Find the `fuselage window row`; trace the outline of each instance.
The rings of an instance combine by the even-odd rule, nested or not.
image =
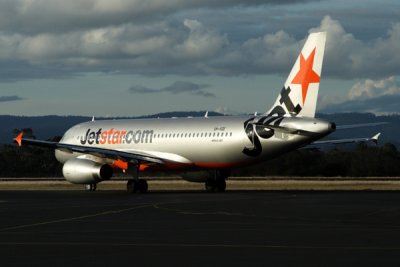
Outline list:
[[[193,138],[198,137],[196,138],[202,137],[206,138],[207,137],[224,137],[224,133],[205,133],[201,132],[203,133],[192,133],[194,134],[188,133],[190,134],[186,133],[185,134],[181,133],[182,134],[177,133],[171,134],[173,133],[154,134],[153,138],[155,139],[174,138]],[[233,133],[231,132],[225,132],[225,137],[229,137],[228,136],[232,137]],[[76,139],[79,140],[83,137],[81,136],[77,136]]]
[[[225,132],[225,136],[223,132],[219,133],[215,133],[217,132],[211,133],[212,132],[207,133],[201,132],[203,133],[180,133],[182,134],[176,133],[170,133],[154,134],[154,138],[162,138],[160,139],[167,138],[182,138],[209,137],[226,137],[230,136],[230,137],[234,134],[231,132]]]

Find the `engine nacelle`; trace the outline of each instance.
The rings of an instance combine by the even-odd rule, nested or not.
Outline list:
[[[74,158],[65,162],[63,169],[63,174],[66,180],[72,183],[79,184],[91,184],[110,179],[113,174],[113,169],[110,165],[106,164],[100,164],[96,162],[86,159],[82,159]]]
[[[183,179],[190,182],[195,182],[200,183],[204,182],[208,179],[212,177],[214,177],[214,175],[212,171],[208,171],[202,170],[204,171],[189,171],[181,173],[180,175],[182,178]]]

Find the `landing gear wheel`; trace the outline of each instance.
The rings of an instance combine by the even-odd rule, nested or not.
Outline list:
[[[148,185],[147,181],[143,179],[139,179],[137,183],[137,187],[139,192],[142,193],[147,193],[148,189]]]
[[[225,192],[226,187],[226,183],[225,179],[217,179],[215,182],[216,186],[215,191],[220,192]]]
[[[141,193],[146,193],[148,190],[148,184],[146,180],[140,179],[136,181],[137,180],[129,179],[127,183],[127,192],[130,193],[135,193],[139,191]]]
[[[130,193],[136,193],[137,187],[135,185],[135,181],[131,179],[129,181],[128,179],[127,186],[127,192]]]
[[[216,188],[216,183],[215,179],[210,178],[206,180],[205,184],[205,188],[207,192],[215,192]]]
[[[96,184],[85,184],[85,190],[88,191],[95,191],[97,187]]]
[[[205,188],[207,192],[225,192],[226,188],[226,183],[225,179],[221,178],[216,179],[212,178],[208,178],[210,179],[207,179],[205,184]]]

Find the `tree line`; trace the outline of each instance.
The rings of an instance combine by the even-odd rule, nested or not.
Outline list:
[[[268,161],[258,164],[232,170],[232,176],[318,176],[367,177],[376,176],[381,177],[400,176],[400,154],[394,145],[387,143],[380,147],[370,147],[363,145],[357,146],[354,150],[350,151],[335,149],[326,152],[305,150],[297,150]],[[54,150],[28,146],[22,147],[17,147],[13,145],[3,145],[1,148],[0,159],[0,177],[62,177],[62,165],[55,159]],[[158,173],[154,175],[166,176],[169,173]]]
[[[400,154],[396,147],[390,143],[386,143],[381,146],[371,146],[361,143],[351,150],[336,148],[326,151],[299,149],[274,159],[256,165],[234,170],[233,176],[322,176],[333,177],[337,176],[342,177],[389,177],[400,176]]]

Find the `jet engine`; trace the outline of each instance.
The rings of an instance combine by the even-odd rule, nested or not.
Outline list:
[[[113,169],[110,165],[106,164],[102,164],[86,159],[73,158],[67,161],[66,162],[63,167],[63,174],[66,180],[72,183],[79,184],[93,184],[101,181],[110,179],[113,174]]]

